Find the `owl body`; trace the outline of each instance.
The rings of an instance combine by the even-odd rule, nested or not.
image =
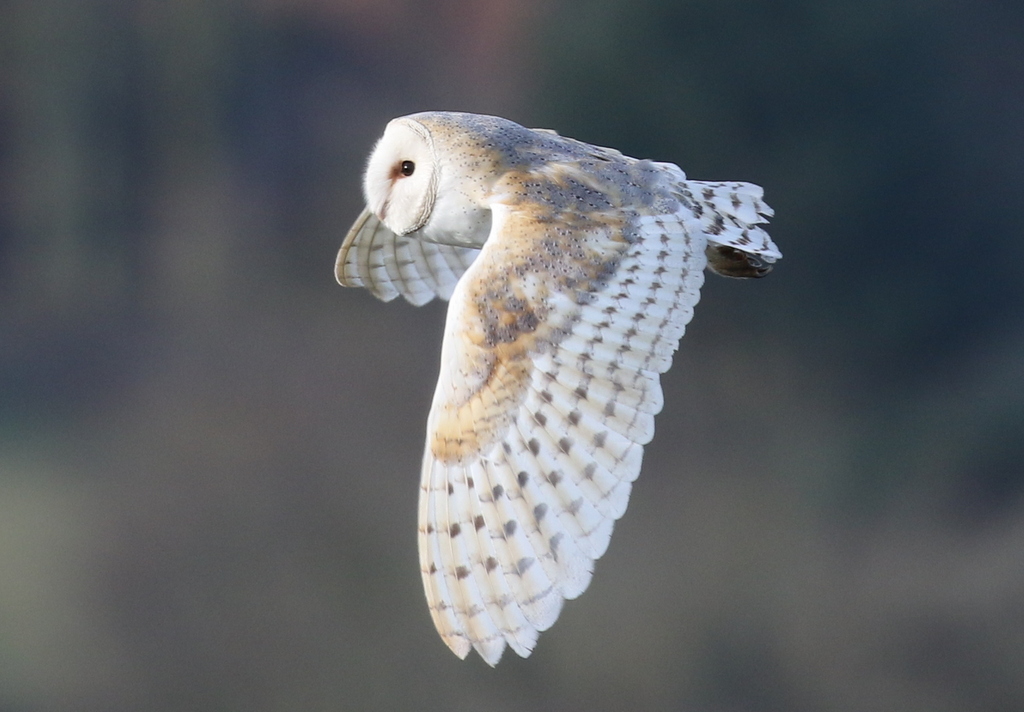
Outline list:
[[[781,255],[760,226],[772,213],[753,184],[690,182],[676,165],[642,160],[495,117],[433,111],[392,120],[371,156],[363,186],[368,206],[345,239],[335,271],[343,286],[365,286],[385,301],[401,294],[414,305],[436,298],[450,299],[442,348],[440,374],[427,424],[419,509],[420,566],[431,616],[445,643],[462,658],[474,647],[489,664],[496,664],[507,644],[524,658],[557,617],[564,600],[578,596],[589,585],[594,562],[606,551],[614,522],[623,514],[662,400],[659,375],[666,371],[700,294],[705,265],[728,276],[762,276]]]

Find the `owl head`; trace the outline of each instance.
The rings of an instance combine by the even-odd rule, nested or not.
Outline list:
[[[436,198],[438,182],[438,165],[430,132],[421,123],[400,117],[389,123],[370,156],[364,178],[364,193],[368,207],[390,230],[400,236],[422,228],[430,218]]]
[[[425,112],[391,120],[372,152],[364,178],[364,193],[368,207],[387,228],[399,236],[418,231],[424,239],[445,244],[460,244],[479,247],[487,237],[490,227],[492,190],[506,167],[508,151],[501,148],[513,141],[522,141],[524,137],[513,134],[508,127],[513,127],[523,134],[527,131],[507,120],[469,114],[438,112]]]

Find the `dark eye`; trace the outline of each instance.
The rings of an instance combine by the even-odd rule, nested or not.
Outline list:
[[[408,160],[406,160],[401,163],[400,170],[401,174],[406,177],[410,176],[414,173],[415,169],[415,163]]]

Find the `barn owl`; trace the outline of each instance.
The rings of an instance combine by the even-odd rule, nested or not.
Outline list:
[[[748,183],[690,181],[676,165],[642,160],[496,117],[431,111],[391,120],[369,158],[363,184],[366,206],[345,239],[336,261],[336,277],[343,286],[363,286],[385,302],[400,295],[416,306],[437,298],[448,300],[439,378],[428,418],[419,495],[418,540],[422,579],[432,619],[445,644],[462,659],[474,648],[489,665],[496,665],[507,645],[524,658],[533,651],[539,635],[556,621],[564,601],[579,596],[590,583],[595,562],[607,551],[614,522],[622,516],[663,401],[659,378],[668,368],[698,298],[705,268],[732,277],[762,277],[782,255],[761,226],[772,214],[759,187]]]

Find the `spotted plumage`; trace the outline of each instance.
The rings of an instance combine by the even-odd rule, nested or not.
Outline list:
[[[507,645],[524,658],[534,649],[539,633],[554,624],[564,600],[578,597],[590,583],[594,562],[606,552],[614,522],[623,515],[663,398],[658,375],[666,371],[699,297],[705,267],[731,277],[762,277],[781,255],[761,226],[772,213],[757,186],[748,183],[689,181],[676,165],[643,160],[494,117],[433,111],[392,120],[370,157],[364,182],[367,207],[344,240],[335,268],[340,284],[365,287],[386,302],[400,295],[418,306],[436,297],[449,300],[438,383],[428,419],[419,504],[420,567],[431,616],[444,642],[461,658],[475,648],[485,661],[495,665]]]

